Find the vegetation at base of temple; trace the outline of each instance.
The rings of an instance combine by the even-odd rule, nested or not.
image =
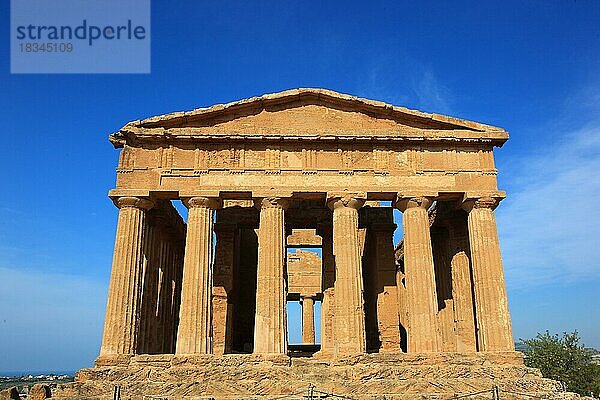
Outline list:
[[[544,377],[559,381],[566,385],[566,390],[584,395],[598,396],[600,392],[600,364],[595,362],[593,357],[597,352],[584,346],[581,342],[577,331],[570,333],[564,332],[561,336],[557,334],[551,334],[547,331],[543,333],[538,333],[536,337],[531,339],[521,339],[521,346],[519,346],[525,354],[525,364],[530,367],[538,368]]]

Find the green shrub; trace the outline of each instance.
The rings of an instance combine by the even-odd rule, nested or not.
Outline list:
[[[580,342],[580,338],[577,331],[570,333],[563,333],[562,338],[557,334],[551,335],[547,330],[544,334],[538,333],[535,338],[521,341],[524,345],[525,364],[530,367],[539,368],[544,377],[560,381],[565,383],[568,391],[590,396],[593,392],[596,397],[600,392],[600,365],[592,363],[593,351],[584,347]]]

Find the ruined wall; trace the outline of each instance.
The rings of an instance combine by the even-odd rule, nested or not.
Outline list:
[[[321,257],[316,253],[310,251],[299,249],[295,249],[295,251],[289,251],[287,257],[287,265],[288,293],[296,293],[302,295],[312,295],[321,293],[322,269],[322,264]]]

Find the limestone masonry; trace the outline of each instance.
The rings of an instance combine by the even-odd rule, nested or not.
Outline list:
[[[187,112],[179,112],[131,122],[109,137],[115,148],[121,149],[115,188],[108,193],[119,211],[102,346],[94,367],[78,372],[75,383],[59,385],[52,397],[68,399],[112,399],[117,386],[122,398],[190,399],[195,398],[295,398],[311,384],[319,390],[351,398],[441,398],[487,390],[495,386],[509,398],[521,398],[514,393],[558,398],[560,385],[525,367],[520,353],[515,352],[494,211],[506,194],[498,189],[492,148],[502,146],[509,137],[503,129],[460,119],[416,111],[320,89],[298,89]],[[302,302],[302,345],[288,347],[286,302]],[[393,208],[402,211],[404,236],[400,245],[393,243]],[[170,201],[180,199],[189,210],[186,224]],[[320,302],[320,340],[315,334],[315,304]],[[305,248],[320,249],[320,255]]]

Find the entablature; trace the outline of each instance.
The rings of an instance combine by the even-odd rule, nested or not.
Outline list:
[[[353,191],[380,193],[390,187],[397,191],[427,188],[436,191],[462,193],[477,190],[497,190],[493,148],[502,145],[509,136],[503,129],[470,121],[417,111],[319,89],[299,89],[183,113],[168,114],[129,123],[110,138],[115,147],[122,147],[117,172],[117,188],[165,193],[180,193],[193,192],[199,188],[216,192],[248,192],[258,197],[275,193]]]

